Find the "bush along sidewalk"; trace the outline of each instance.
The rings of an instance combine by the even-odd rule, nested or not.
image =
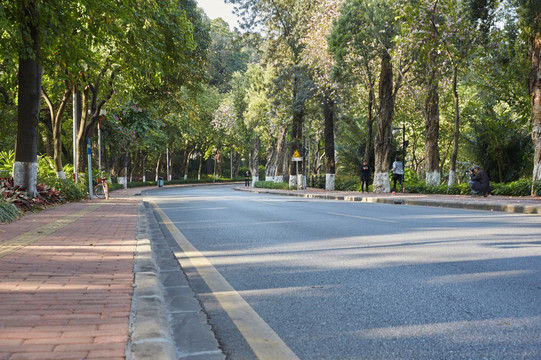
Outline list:
[[[4,177],[0,179],[0,222],[9,222],[15,220],[26,212],[34,212],[51,206],[73,201],[77,201],[86,198],[88,195],[84,183],[76,184],[72,181],[68,179],[61,179],[54,177],[41,177],[36,187],[37,194],[33,197],[28,194],[25,189],[19,186],[15,186],[12,177]]]
[[[7,202],[2,199],[1,201],[0,199],[0,223],[8,223],[13,221],[19,218],[22,214],[22,213],[16,206],[11,203]]]
[[[465,195],[471,195],[471,191],[467,183],[455,184],[449,187],[446,183],[439,186],[427,186],[425,182],[414,178],[409,179],[406,175],[405,188],[407,193],[432,194]],[[523,179],[508,183],[490,183],[492,195],[507,196],[531,196],[532,186],[532,181],[527,179]],[[353,177],[337,177],[335,184],[335,191],[361,191],[361,186],[360,181]],[[289,190],[288,183],[277,183],[264,181],[254,183],[254,187],[261,188]],[[541,196],[541,180],[537,180],[533,187],[536,196]],[[315,186],[309,183],[309,187],[323,188],[320,186]],[[314,184],[319,185],[319,181]],[[370,190],[373,188],[370,185]]]

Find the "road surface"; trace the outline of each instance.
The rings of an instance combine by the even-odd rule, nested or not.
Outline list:
[[[207,186],[202,187],[166,188],[147,193],[145,199],[153,204],[164,228],[183,250],[175,253],[209,316],[210,322],[228,359],[315,359],[541,359],[541,216],[524,215],[454,209],[303,199],[232,191],[232,186]]]

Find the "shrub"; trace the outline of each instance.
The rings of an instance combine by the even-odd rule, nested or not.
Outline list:
[[[54,176],[48,176],[46,177],[39,178],[39,181],[54,189],[60,193],[65,201],[77,201],[88,197],[88,185],[84,180],[78,183],[74,183],[71,179],[61,179]]]
[[[521,179],[519,180],[504,184],[502,183],[491,183],[492,194],[496,195],[511,196],[531,196],[532,184],[531,180],[525,179]]]
[[[360,180],[355,177],[347,177],[337,176],[335,179],[335,190],[342,191],[360,191],[361,187]]]
[[[6,202],[2,200],[0,200],[0,223],[6,223],[11,222],[15,220],[19,217],[21,216],[21,212],[14,204]]]
[[[534,184],[534,192],[537,196],[541,196],[541,180],[537,180]]]
[[[254,183],[254,187],[259,188],[276,189],[285,190],[289,190],[289,184],[284,182],[280,183],[276,183],[271,181],[260,181]]]
[[[15,205],[20,210],[24,212],[27,211],[35,211],[44,208],[48,206],[65,202],[65,200],[58,191],[44,184],[38,184],[36,187],[37,194],[33,197],[28,194],[25,190],[19,186],[14,186],[13,179],[9,178],[0,178],[0,192],[3,198],[3,201]]]

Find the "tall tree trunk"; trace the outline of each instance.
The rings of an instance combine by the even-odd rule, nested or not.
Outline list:
[[[84,168],[86,149],[86,138],[92,136],[97,126],[100,117],[100,113],[103,106],[113,95],[113,85],[115,77],[115,71],[110,69],[111,62],[106,60],[106,63],[96,80],[94,84],[87,84],[82,91],[82,99],[81,114],[79,126],[79,130],[77,136],[77,143],[78,171],[82,172]],[[99,93],[101,82],[108,72],[110,71],[108,81],[109,89],[104,98],[100,100],[99,97]]]
[[[142,181],[145,182],[146,182],[146,163],[147,155],[145,152],[142,157]]]
[[[198,176],[198,180],[202,179],[201,178],[201,175],[203,159],[203,155],[201,153],[199,156]]]
[[[159,175],[160,165],[162,154],[163,153],[160,153],[157,160],[156,164],[155,173],[155,180],[158,181]]]
[[[187,157],[184,172],[184,179],[186,179],[188,178],[189,170],[190,158],[195,150],[195,148],[194,147],[187,155]]]
[[[56,112],[53,104],[45,89],[42,89],[42,95],[46,102],[49,108],[52,127],[54,156],[53,155],[56,174],[58,178],[65,179],[66,177],[63,170],[62,157],[62,143],[61,138],[62,122],[61,120],[66,107],[71,95],[72,88],[66,84],[67,89],[65,89],[63,96]]]
[[[533,163],[534,167],[532,180],[532,195],[535,195],[534,185],[536,180],[541,180],[541,34],[538,30],[531,42],[529,51],[530,59],[529,89],[530,93],[532,112],[532,138],[535,150]]]
[[[237,177],[238,175],[241,161],[241,157],[239,153],[238,152],[234,152],[233,169],[233,178]]]
[[[375,151],[375,171],[373,185],[373,191],[379,193],[390,192],[390,185],[388,172],[391,165],[391,128],[394,115],[393,77],[393,70],[391,62],[391,58],[387,53],[383,53],[381,61],[381,70],[379,82],[379,116],[377,124],[377,131],[374,145]]]
[[[38,131],[41,133],[42,141],[44,142],[45,146],[46,155],[50,157],[54,157],[53,142],[52,125],[50,119],[48,119],[44,117],[45,118],[40,118],[41,122],[42,126],[43,124],[44,131]]]
[[[274,177],[274,182],[283,182],[283,177],[286,170],[283,164],[287,162],[287,151],[286,140],[287,125],[281,125],[280,130],[278,135],[277,146],[276,167],[276,171]]]
[[[221,150],[218,150],[216,155],[215,156],[216,160],[215,162],[216,166],[215,168],[217,178],[222,176],[222,169],[223,159],[221,155]]]
[[[325,145],[325,159],[326,181],[325,189],[328,191],[334,191],[335,187],[335,166],[334,131],[334,100],[332,99],[330,94],[326,94],[324,101],[324,110],[323,108],[325,123],[324,129]]]
[[[189,162],[189,158],[188,160],[189,154],[189,141],[187,140],[185,140],[185,146],[183,158],[182,167],[181,172],[184,177],[185,181],[187,178],[187,170]]]
[[[425,158],[426,184],[429,186],[435,186],[439,185],[441,177],[439,166],[439,147],[438,143],[439,137],[439,105],[438,82],[436,75],[436,71],[433,67],[429,74],[429,80],[427,84],[428,90],[427,96],[425,102]],[[434,60],[431,64],[435,64]]]
[[[372,83],[370,83],[369,90],[368,109],[367,128],[366,145],[365,143],[364,160],[371,164],[372,153],[373,145],[373,125],[374,121],[373,112],[373,108],[375,100],[375,96],[374,87]]]
[[[252,160],[250,166],[250,170],[252,177],[252,188],[256,182],[260,181],[259,180],[259,157],[260,139],[259,135],[255,132],[254,137],[252,153]]]
[[[293,155],[297,151],[301,157],[304,157],[304,151],[302,142],[304,107],[305,100],[301,91],[302,81],[301,77],[295,72],[293,83],[293,118],[291,132],[291,151]],[[299,188],[303,188],[303,182],[297,185],[297,175],[302,175],[299,179],[303,180],[302,177],[304,166],[304,161],[297,162],[290,160],[289,163],[289,172],[290,176],[289,183],[290,187],[296,186]],[[299,173],[297,174],[297,168]]]
[[[458,69],[456,65],[453,68],[453,80],[452,89],[454,101],[455,123],[453,149],[450,160],[448,186],[450,186],[456,183],[456,164],[458,153],[459,146],[460,128],[460,118],[459,101],[459,97],[457,89],[457,77]]]
[[[34,1],[19,1],[19,7],[22,32],[29,35],[24,37],[25,42],[20,50],[18,79],[19,83],[18,90],[18,124],[13,171],[14,185],[24,187],[33,197],[36,193],[37,173],[37,158],[38,130],[40,107],[41,90],[42,68],[40,64],[39,39],[38,29],[39,25],[39,15]],[[31,48],[32,54],[28,55]]]

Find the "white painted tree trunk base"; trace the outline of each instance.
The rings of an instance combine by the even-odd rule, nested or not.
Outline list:
[[[20,162],[16,161],[13,166],[13,172],[14,186],[20,186],[26,189],[27,192],[33,196],[35,196],[36,192],[37,178],[37,169],[38,165],[37,162]]]
[[[289,178],[289,187],[291,188],[295,188],[297,185],[297,177],[293,175],[292,174]]]
[[[144,182],[146,182],[146,177],[144,174],[142,180]]]
[[[250,186],[253,187],[255,187],[255,183],[259,181],[259,176],[252,176],[252,181]]]
[[[306,179],[304,175],[297,175],[297,189],[305,189],[306,187]]]
[[[439,186],[441,181],[441,176],[439,171],[433,171],[435,172],[427,173],[426,174],[426,185],[429,186]]]
[[[62,170],[63,171],[56,172],[56,176],[57,178],[65,180],[66,178],[65,172]]]
[[[335,183],[336,175],[334,174],[326,174],[326,178],[325,189],[327,191],[334,191],[335,189]]]
[[[184,180],[187,180],[188,175],[186,173],[184,176]]]
[[[274,182],[274,178],[276,177],[272,176],[265,176],[265,181]]]
[[[374,175],[373,188],[373,192],[376,193],[386,193],[390,192],[391,188],[390,187],[389,175],[386,171],[381,173],[375,173]]]
[[[127,189],[127,177],[117,177],[117,183],[122,184],[124,189]]]
[[[541,164],[537,163],[539,164],[534,164],[533,175],[533,181],[541,180]]]
[[[276,183],[280,183],[284,182],[283,176],[281,175],[279,176],[275,176],[274,178],[274,182]]]
[[[448,183],[448,188],[456,183],[456,172],[451,170],[450,170],[449,174]]]

